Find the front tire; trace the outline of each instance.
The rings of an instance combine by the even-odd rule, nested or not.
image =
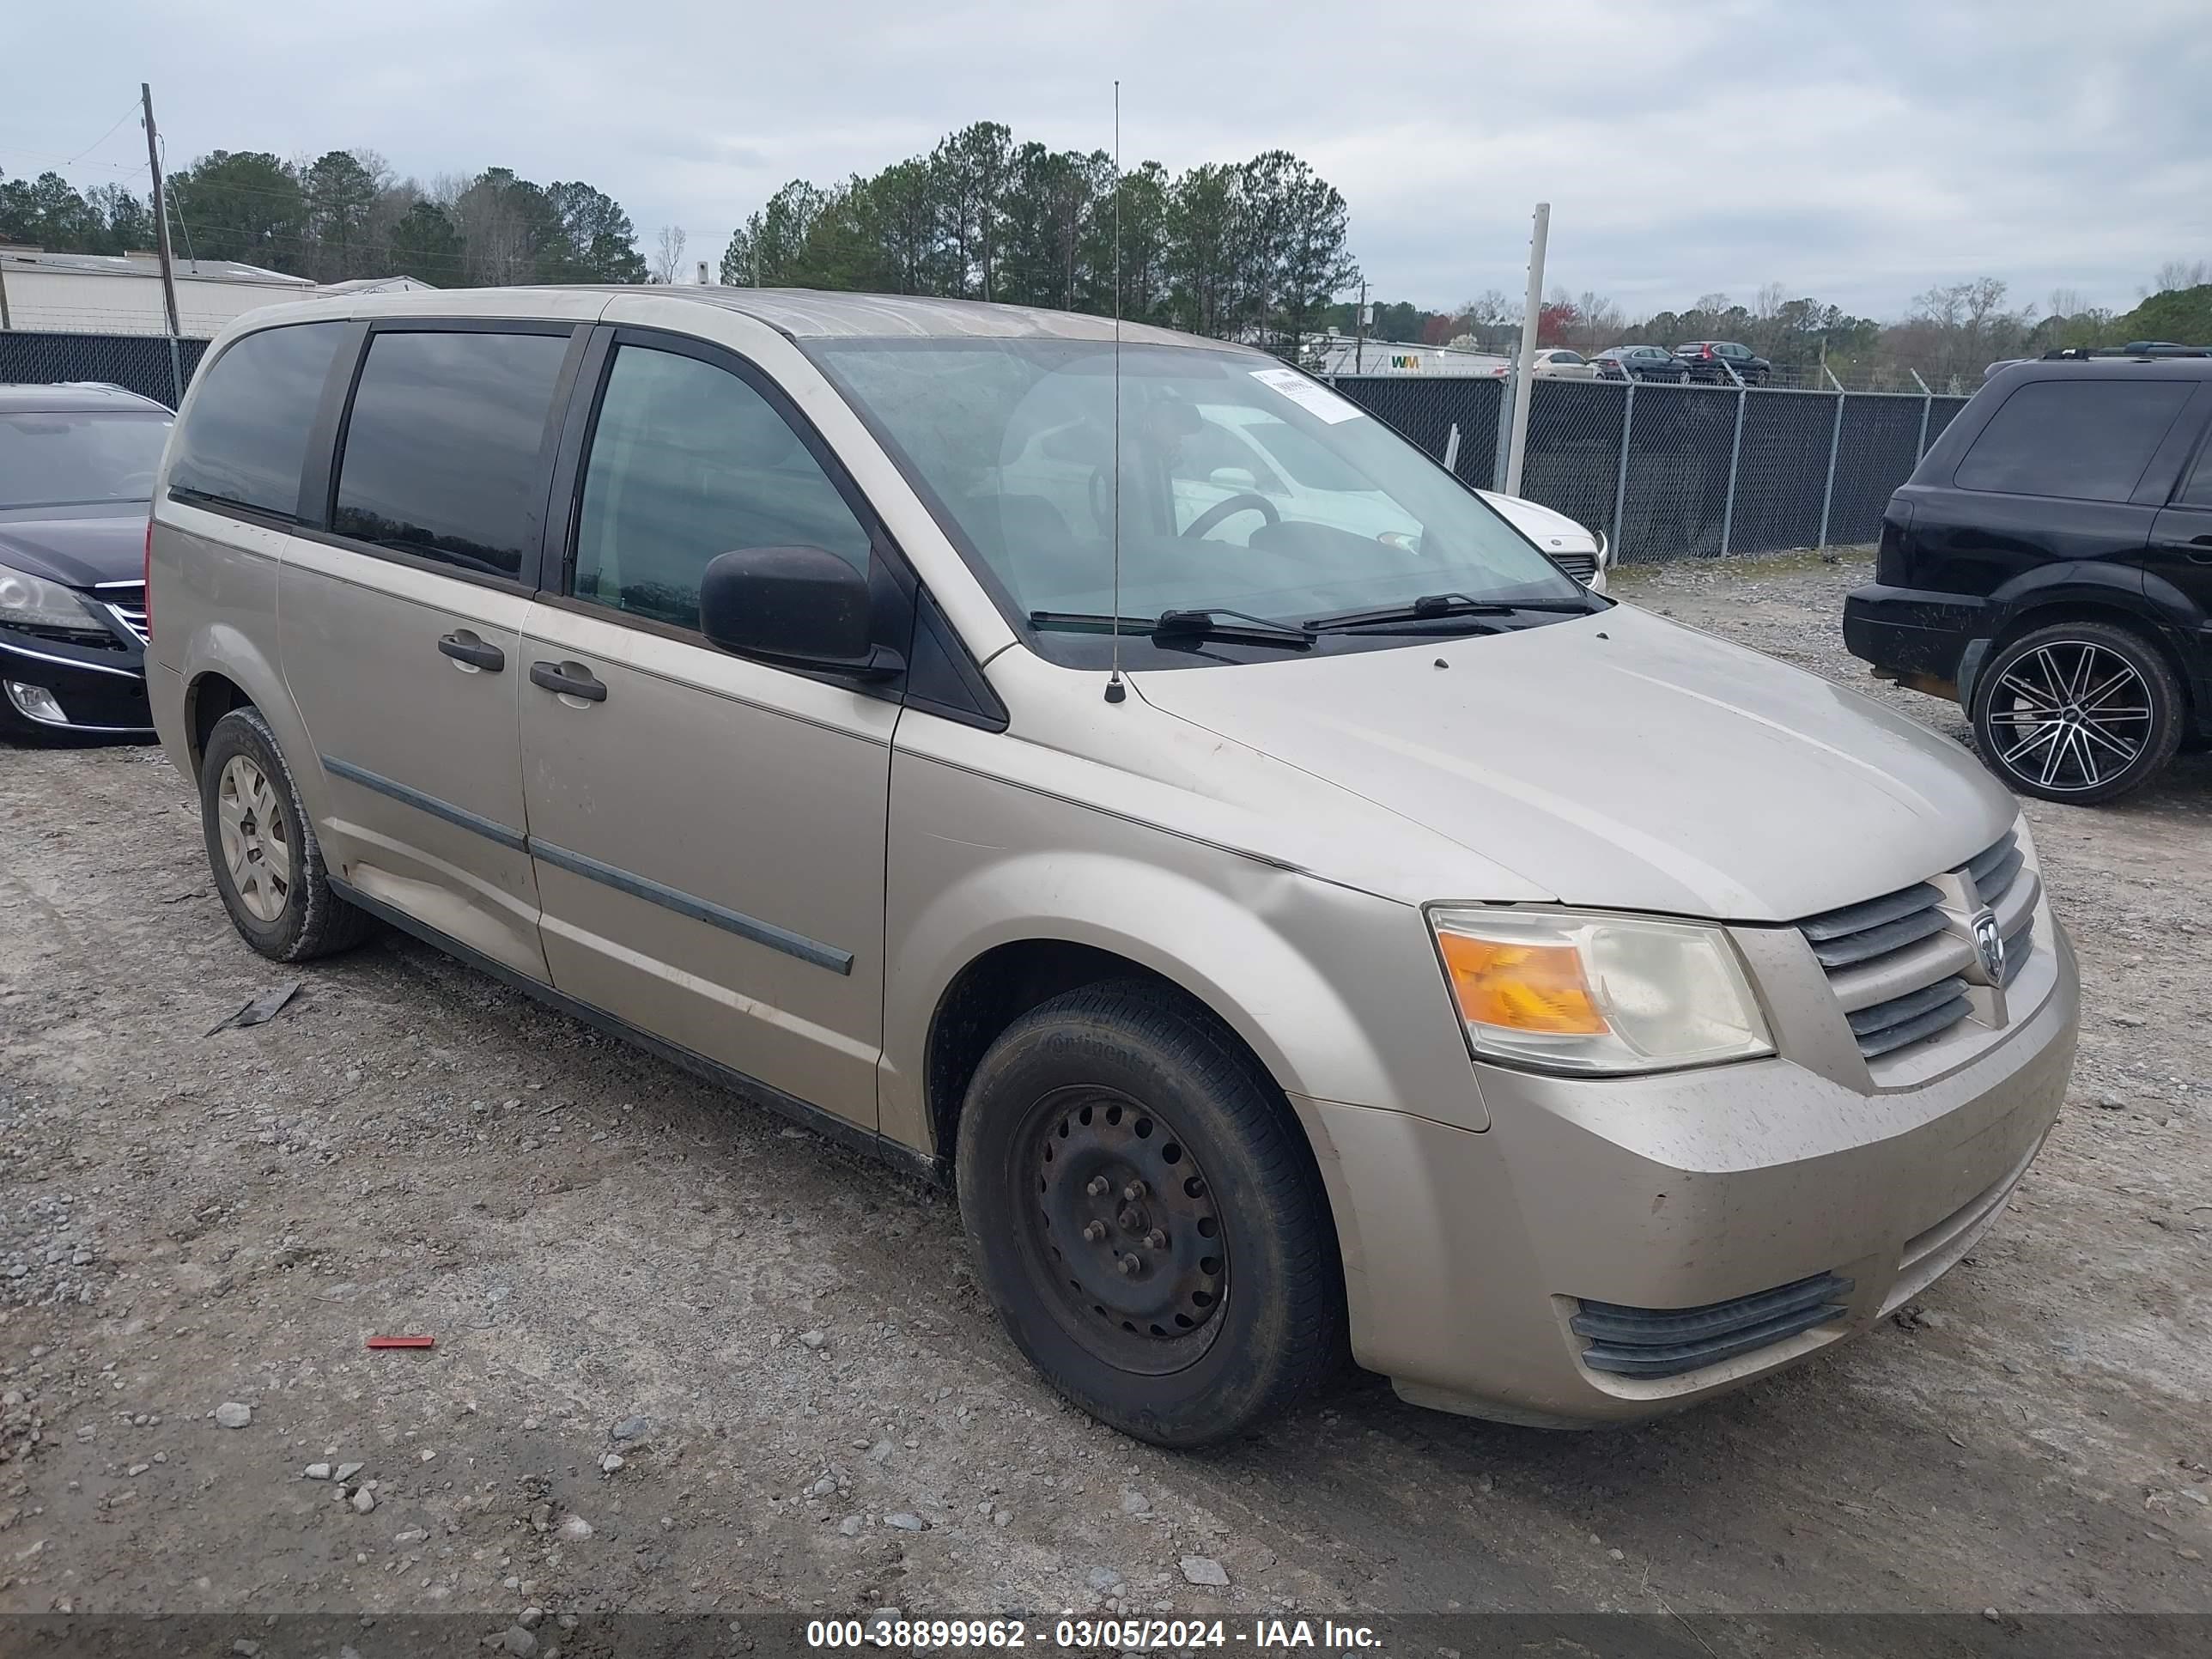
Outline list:
[[[2099,805],[2132,793],[2166,769],[2181,742],[2185,712],[2182,690],[2163,653],[2132,629],[2106,623],[2067,622],[2034,629],[2002,646],[1976,682],[1971,718],[1977,748],[1987,766],[2017,792],[2076,805]]]
[[[1332,1218],[1309,1147],[1273,1084],[1240,1046],[1169,993],[1132,981],[1087,987],[1052,1000],[1018,1019],[989,1049],[969,1086],[960,1124],[957,1158],[961,1211],[988,1290],[1016,1345],[1057,1389],[1091,1415],[1128,1435],[1166,1447],[1191,1448],[1224,1439],[1294,1404],[1342,1362],[1345,1321],[1341,1273]]]
[[[307,960],[350,948],[365,938],[374,924],[367,914],[339,899],[328,884],[326,866],[295,782],[259,710],[247,706],[225,714],[210,734],[200,769],[204,833],[216,888],[238,932],[258,953],[281,963]]]

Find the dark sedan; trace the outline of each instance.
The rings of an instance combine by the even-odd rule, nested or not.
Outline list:
[[[1749,386],[1765,386],[1771,380],[1772,364],[1740,343],[1723,341],[1695,341],[1674,347],[1674,356],[1686,365],[1692,381],[1733,386],[1737,380]]]
[[[1689,378],[1691,371],[1687,362],[1674,356],[1667,348],[1653,345],[1623,345],[1604,349],[1591,358],[1600,379],[1619,381],[1630,379],[1680,384]]]
[[[173,419],[167,408],[118,387],[89,385],[0,386],[0,734],[17,737],[88,735],[153,736],[144,682],[143,652],[148,635],[143,562],[151,491]]]

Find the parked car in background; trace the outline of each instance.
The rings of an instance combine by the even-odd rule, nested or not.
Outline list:
[[[1765,386],[1772,377],[1772,364],[1739,343],[1723,341],[1696,341],[1676,346],[1673,353],[1686,364],[1692,381],[1732,385],[1736,379],[1749,386]]]
[[[143,574],[149,504],[172,417],[167,408],[115,386],[76,384],[0,386],[0,732],[15,736],[153,736],[142,666],[147,627]]]
[[[213,888],[250,947],[286,963],[339,950],[380,921],[957,1194],[970,1262],[1016,1346],[1077,1407],[1135,1437],[1187,1447],[1243,1433],[1358,1360],[1418,1404],[1542,1425],[1621,1421],[1686,1407],[1875,1330],[1972,1249],[2028,1169],[2067,1092],[2077,1023],[2077,975],[2014,800],[1951,743],[1817,677],[1586,590],[1383,421],[1256,349],[1091,317],[919,298],[698,288],[483,289],[271,307],[230,325],[197,373],[164,464],[150,540],[155,717],[179,776],[197,786]],[[1296,489],[1211,493],[1263,459]]]
[[[1485,489],[1477,493],[1557,564],[1587,587],[1601,593],[1607,592],[1613,556],[1607,537],[1540,503]]]
[[[1295,427],[1264,410],[1227,402],[1199,404],[1200,420],[1178,436],[1170,468],[1177,525],[1182,528],[1212,513],[1227,513],[1220,538],[1248,541],[1267,525],[1269,510],[1304,521],[1324,524],[1403,550],[1418,546],[1422,524],[1373,481],[1332,459]],[[1594,592],[1606,592],[1610,555],[1605,538],[1540,502],[1480,489],[1480,497],[1556,563]],[[1036,477],[1056,476],[1066,489],[1086,486],[1097,457],[1069,453],[1060,434],[1038,433],[1018,464]]]
[[[1585,357],[1578,352],[1565,349],[1543,349],[1535,352],[1532,359],[1531,373],[1538,376],[1568,379],[1594,379],[1596,372]]]
[[[2170,356],[2030,361],[1999,369],[1944,430],[1887,509],[1874,583],[1849,595],[1843,621],[1848,647],[1883,677],[1964,705],[1984,761],[2018,792],[2087,805],[2118,799],[2156,777],[2180,746],[2212,738],[2212,358]]]
[[[1689,364],[1666,348],[1655,345],[1620,345],[1599,352],[1592,361],[1597,378],[1622,380],[1629,379],[1679,384],[1687,380],[1691,372]]]

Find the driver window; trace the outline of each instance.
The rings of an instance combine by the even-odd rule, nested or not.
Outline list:
[[[696,629],[700,580],[708,562],[724,551],[752,547],[809,545],[828,549],[866,573],[871,555],[868,533],[813,457],[773,406],[753,386],[723,368],[677,353],[625,343],[613,357],[586,467],[572,594],[658,622]]]

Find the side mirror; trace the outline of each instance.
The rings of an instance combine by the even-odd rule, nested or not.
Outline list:
[[[733,653],[783,666],[877,678],[896,672],[903,665],[896,653],[873,645],[870,587],[866,575],[839,556],[816,546],[782,546],[731,550],[712,559],[702,574],[700,592],[701,629],[710,642]]]

